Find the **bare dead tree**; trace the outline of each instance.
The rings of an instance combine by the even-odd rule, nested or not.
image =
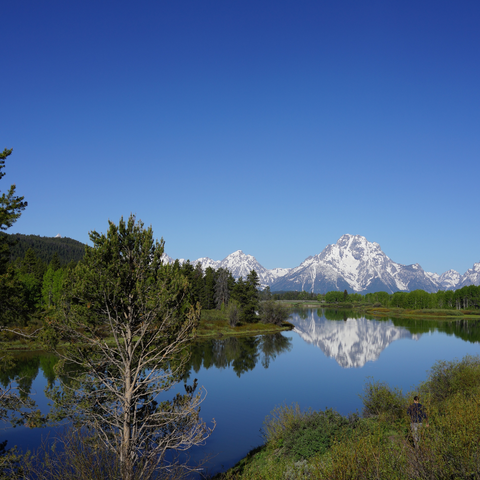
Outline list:
[[[167,459],[167,451],[184,451],[195,445],[202,444],[214,428],[208,428],[199,416],[199,407],[207,392],[201,387],[196,394],[196,383],[168,400],[166,392],[182,379],[189,353],[187,348],[192,339],[200,314],[199,307],[190,306],[186,300],[189,286],[187,280],[171,265],[162,263],[164,241],[154,241],[151,227],[145,230],[141,221],[136,223],[132,215],[126,224],[121,218],[118,227],[111,222],[107,236],[92,232],[90,236],[94,248],[87,248],[84,259],[71,273],[65,284],[63,303],[58,315],[50,320],[48,331],[54,345],[60,339],[68,339],[72,346],[57,352],[61,359],[61,388],[53,388],[49,395],[55,401],[57,416],[70,418],[78,428],[87,428],[103,445],[118,458],[122,480],[150,479],[162,470],[168,471],[175,467]]]

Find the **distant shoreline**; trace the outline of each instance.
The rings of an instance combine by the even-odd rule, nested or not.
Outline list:
[[[279,300],[283,303],[289,305],[293,308],[320,308],[354,310],[375,317],[400,317],[417,318],[444,321],[453,321],[461,319],[465,319],[480,320],[480,310],[460,310],[438,309],[420,309],[416,310],[399,308],[376,307],[371,305],[344,303],[331,303],[319,302],[308,300]]]

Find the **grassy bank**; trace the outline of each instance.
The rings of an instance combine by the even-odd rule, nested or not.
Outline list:
[[[280,302],[293,308],[320,308],[337,309],[354,310],[375,317],[398,317],[438,319],[443,321],[448,320],[454,321],[462,318],[467,319],[480,319],[480,310],[463,310],[441,309],[414,309],[392,308],[387,308],[380,305],[376,305],[361,303],[330,303],[308,300],[301,301],[295,300],[280,300]]]
[[[440,362],[434,365],[427,380],[412,392],[406,394],[385,384],[372,381],[366,384],[362,397],[364,406],[362,418],[356,415],[344,417],[331,410],[319,411],[301,411],[297,405],[277,407],[265,421],[263,428],[265,444],[251,452],[231,469],[214,477],[219,480],[266,480],[323,479],[327,480],[386,479],[410,480],[417,479],[480,479],[480,447],[478,441],[480,437],[480,357],[466,357],[462,361]],[[412,402],[414,394],[419,394],[428,418],[421,429],[419,441],[416,446],[412,435],[407,408]]]
[[[364,310],[368,315],[383,317],[398,317],[421,318],[428,318],[433,320],[437,319],[442,321],[447,320],[454,321],[460,319],[480,319],[480,311],[476,310],[458,310],[436,309],[430,309],[414,310],[398,308],[370,307]]]
[[[395,318],[418,319],[435,321],[450,322],[461,320],[480,320],[480,310],[446,310],[435,309],[413,310],[398,308],[387,308],[368,304],[342,303],[328,303],[309,300],[302,301],[294,300],[280,300],[278,302],[292,309],[297,308],[328,309],[344,311],[347,316],[347,310],[352,310],[357,313],[372,318]],[[272,324],[265,324],[260,321],[253,323],[240,323],[234,327],[230,327],[226,313],[219,310],[202,310],[200,322],[196,332],[198,337],[208,337],[238,335],[252,335],[274,333],[293,329],[293,325],[288,322],[284,322],[279,326]],[[25,334],[25,336],[6,331],[0,333],[0,348],[7,350],[32,350],[45,348],[34,336],[42,328],[42,323],[38,321],[30,323],[28,327],[15,327],[15,329]],[[33,335],[33,339],[28,337]]]
[[[240,323],[234,327],[230,327],[226,313],[219,310],[202,310],[201,315],[200,323],[197,329],[197,337],[213,337],[235,335],[253,335],[271,333],[275,333],[292,329],[293,325],[288,322],[284,322],[279,326],[271,324],[265,324],[261,322],[253,323]]]
[[[288,322],[284,322],[279,326],[272,324],[265,324],[260,321],[253,323],[240,323],[234,327],[230,327],[226,313],[216,310],[203,310],[196,333],[197,337],[201,338],[246,335],[256,335],[261,334],[276,333],[293,329],[293,325]],[[15,330],[24,334],[22,335],[9,331],[0,332],[0,349],[4,350],[13,351],[43,350],[46,347],[36,337],[42,326],[39,321],[37,325],[32,322],[28,327],[11,327]],[[106,342],[114,342],[113,338],[105,337]],[[60,343],[59,347],[66,346],[70,344],[66,342]]]

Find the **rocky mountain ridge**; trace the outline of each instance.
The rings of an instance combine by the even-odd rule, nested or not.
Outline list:
[[[235,278],[246,277],[251,270],[255,270],[259,276],[262,287],[269,286],[272,291],[289,291],[293,290],[323,293],[334,290],[364,293],[379,291],[386,291],[390,293],[397,291],[409,291],[420,289],[430,292],[455,289],[468,285],[480,285],[480,262],[475,264],[463,276],[453,270],[438,274],[424,271],[420,264],[405,265],[394,262],[382,251],[379,243],[369,242],[364,236],[344,234],[335,244],[328,245],[321,253],[309,257],[297,267],[290,269],[286,268],[266,269],[252,255],[248,255],[238,250],[220,261],[213,260],[207,257],[200,258],[191,263],[195,265],[199,263],[204,270],[209,267],[215,268],[227,268]],[[167,262],[173,261],[168,255],[164,255]]]

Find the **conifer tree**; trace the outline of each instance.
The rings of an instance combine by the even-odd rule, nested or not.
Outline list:
[[[205,272],[204,283],[204,303],[202,304],[203,308],[211,310],[215,308],[215,281],[214,270],[210,267],[208,267]]]
[[[0,330],[6,328],[8,324],[15,322],[26,323],[27,315],[22,285],[19,281],[14,267],[8,264],[9,260],[9,248],[12,244],[11,239],[2,232],[0,232]],[[35,403],[25,395],[21,388],[10,387],[0,389],[0,421],[6,421],[13,425],[28,422],[32,425],[40,419],[40,412],[32,412]],[[23,197],[15,196],[16,186],[12,184],[7,192],[0,197],[0,231],[10,228],[19,217],[27,205]],[[25,478],[25,472],[22,466],[23,457],[17,453],[15,447],[11,449],[6,448],[7,442],[3,440],[0,444],[0,478],[18,479]],[[0,155],[0,179],[4,177],[5,160],[12,153],[12,149],[5,149]],[[3,371],[11,359],[0,351],[0,365]]]
[[[220,268],[216,272],[215,295],[215,300],[217,308],[220,309],[223,303],[225,306],[228,304],[230,296],[229,279],[229,273],[226,269]]]
[[[7,235],[0,233],[0,328],[8,323],[19,320],[23,322],[26,322],[23,294],[21,285],[12,266],[8,266],[9,256],[9,248],[11,244],[11,240]],[[3,193],[0,199],[0,230],[4,231],[11,227],[20,216],[27,205],[23,197],[15,195],[16,189],[16,185],[11,185],[6,193]],[[12,149],[5,149],[0,155],[0,179],[4,177],[5,159],[12,153]]]
[[[211,431],[199,417],[199,406],[203,398],[202,390],[195,394],[196,384],[185,388],[186,394],[178,394],[171,400],[166,400],[165,393],[179,381],[185,373],[188,357],[188,346],[192,339],[199,320],[200,308],[189,303],[189,282],[176,266],[163,263],[164,241],[154,241],[152,228],[146,228],[131,215],[126,223],[122,218],[117,226],[111,222],[107,234],[91,233],[90,237],[93,247],[87,247],[84,258],[69,275],[64,284],[64,298],[57,318],[51,319],[52,341],[61,336],[71,339],[73,347],[56,352],[68,364],[77,366],[77,370],[65,369],[62,378],[62,390],[53,390],[51,395],[60,415],[68,417],[75,425],[88,429],[107,450],[114,453],[120,464],[122,480],[142,479],[146,480],[169,468],[166,450],[185,450],[204,441]]]

